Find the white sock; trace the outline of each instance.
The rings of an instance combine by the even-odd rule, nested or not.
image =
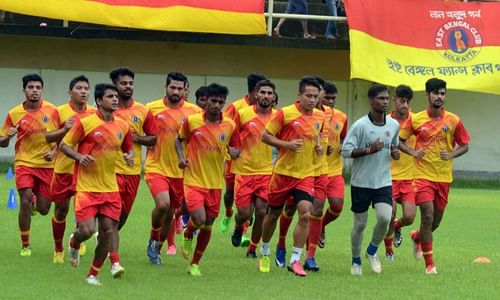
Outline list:
[[[268,256],[270,255],[270,242],[262,242],[261,247],[261,255]]]
[[[300,260],[302,249],[303,248],[293,247],[292,254],[290,260],[290,264],[291,264],[296,261],[300,261]]]

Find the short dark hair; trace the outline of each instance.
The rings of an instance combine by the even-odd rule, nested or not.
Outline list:
[[[266,86],[272,88],[274,91],[275,89],[275,84],[269,80],[267,79],[266,79],[258,82],[255,87],[255,90],[259,90],[261,87],[265,87]]]
[[[326,94],[337,94],[338,92],[337,87],[332,82],[326,81],[325,82],[323,85],[323,88]]]
[[[203,97],[207,97],[207,88],[206,86],[202,86],[198,88],[195,93],[195,98],[198,99],[202,98]]]
[[[25,89],[28,83],[28,82],[32,81],[36,81],[41,82],[42,87],[43,89],[44,84],[43,80],[40,75],[36,74],[27,74],[22,78],[23,88],[24,89]]]
[[[427,79],[426,85],[425,83],[426,93],[430,93],[433,91],[434,91],[438,90],[442,88],[446,89],[446,81],[436,78],[432,78],[428,80]]]
[[[69,86],[69,90],[71,91],[78,82],[87,82],[85,83],[89,84],[89,81],[87,77],[83,75],[78,75],[80,76],[75,77],[70,81]]]
[[[176,71],[175,71],[167,74],[166,82],[166,86],[168,86],[171,82],[172,81],[180,81],[184,83],[184,86],[185,88],[188,81],[188,79],[183,73]]]
[[[277,105],[279,101],[279,96],[277,92],[275,90],[275,97],[274,102],[275,100],[275,105]]]
[[[374,84],[369,88],[368,93],[368,97],[369,99],[373,99],[380,93],[384,91],[389,91],[388,87],[384,85],[380,84]]]
[[[321,86],[322,89],[324,89],[324,86],[326,82],[322,77],[318,75],[313,75],[315,76],[311,76],[315,79],[316,79]]]
[[[135,74],[131,69],[123,67],[122,67],[114,69],[110,72],[109,76],[114,85],[118,81],[119,76],[129,76],[133,79],[135,78]]]
[[[299,82],[299,92],[302,93],[305,91],[306,86],[312,86],[317,88],[320,90],[322,89],[321,84],[317,81],[315,77],[311,76],[305,76],[307,77],[302,77]]]
[[[255,88],[258,82],[267,79],[264,75],[258,74],[252,74],[254,73],[247,75],[247,85],[248,93],[251,93]]]
[[[113,90],[117,93],[117,89],[114,85],[106,83],[99,83],[101,84],[96,84],[94,90],[94,98],[97,102],[97,99],[102,99],[102,98],[104,95],[106,90]]]
[[[395,90],[395,94],[397,97],[404,98],[408,100],[411,100],[413,97],[413,91],[410,86],[404,85],[398,85]]]
[[[208,85],[206,90],[207,96],[208,98],[213,97],[223,97],[225,100],[229,92],[227,87],[220,85],[216,83],[211,83],[213,84]]]

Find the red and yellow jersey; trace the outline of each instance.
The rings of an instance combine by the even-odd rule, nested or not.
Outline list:
[[[271,118],[277,111],[273,109],[268,115],[257,114],[255,105],[253,106],[247,107],[239,111],[235,121],[239,131],[240,143],[241,141],[240,155],[231,165],[231,173],[243,175],[272,175],[272,147],[262,142],[261,138],[265,130],[265,126]]]
[[[342,140],[346,137],[347,133],[347,126],[348,122],[347,115],[343,112],[337,109],[333,108],[332,112],[332,116],[329,122],[329,143],[333,148],[333,152],[327,156],[328,168],[328,176],[335,176],[342,175],[343,165],[342,157],[340,151],[342,144]]]
[[[133,100],[129,107],[125,108],[120,108],[114,112],[115,116],[127,122],[130,127],[131,132],[134,132],[136,135],[141,136],[147,135],[148,136],[156,135],[156,125],[152,114],[145,105]],[[118,157],[117,164],[116,173],[126,175],[139,175],[141,172],[142,150],[142,145],[138,143],[133,143],[134,157],[134,167],[129,167],[122,156]]]
[[[69,102],[56,108],[59,114],[59,129],[63,127],[66,121],[72,118],[76,120],[92,115],[96,112],[96,108],[91,106],[87,105],[86,110],[82,112],[76,112],[73,108],[71,102]],[[54,173],[61,174],[73,174],[74,170],[75,161],[65,155],[59,150],[56,156],[54,169]],[[74,150],[77,150],[75,146]]]
[[[173,178],[183,178],[183,171],[178,166],[178,161],[175,149],[175,141],[182,125],[185,119],[190,115],[198,113],[202,111],[198,106],[182,100],[178,108],[171,108],[166,105],[166,98],[149,102],[147,105],[154,117],[157,127],[157,142],[155,147],[148,147],[145,164],[145,173],[154,173]]]
[[[401,151],[399,160],[391,160],[391,174],[392,180],[410,180],[414,179],[414,175],[415,163],[413,157]],[[409,112],[408,118],[404,120],[397,119],[394,112],[392,112],[391,117],[399,122],[400,128],[403,128],[406,121],[412,119],[414,114],[413,112]],[[416,136],[412,135],[405,142],[406,145],[413,149],[415,149]]]
[[[228,145],[238,147],[240,142],[237,129],[233,120],[225,117],[217,124],[208,124],[205,120],[205,112],[188,116],[180,129],[179,134],[179,138],[187,140],[188,144],[186,157],[188,164],[184,171],[184,184],[187,185],[209,189],[222,189],[224,182],[223,178],[224,174],[224,161]]]
[[[248,96],[248,95],[242,98],[237,100],[232,103],[229,104],[224,111],[224,115],[232,119],[234,121],[236,117],[236,113],[240,110],[247,107],[251,106]]]
[[[123,157],[123,152],[128,152],[133,149],[133,144],[129,126],[126,121],[115,117],[113,121],[107,122],[103,120],[101,115],[98,111],[96,114],[80,119],[64,137],[63,143],[71,147],[77,146],[78,152],[84,155],[90,155],[94,157],[95,161],[87,167],[80,166],[77,161],[75,165],[76,190],[79,192],[117,192],[118,188],[116,177],[117,160]]]
[[[322,108],[318,110],[315,114],[323,125],[320,134],[320,139],[321,145],[323,149],[323,155],[314,155],[313,163],[315,167],[315,176],[318,176],[328,174],[328,167],[326,153],[329,142],[329,122],[332,116],[333,112],[330,107],[322,106]]]
[[[450,152],[454,150],[456,144],[461,145],[465,145],[469,143],[470,139],[469,135],[463,124],[458,116],[443,109],[439,118],[431,118],[427,110],[422,111],[413,115],[410,119],[406,121],[403,127],[400,131],[400,137],[407,141],[412,135],[416,135],[416,140],[415,149],[425,149],[425,156],[421,159],[415,159],[415,179],[425,179],[436,182],[443,182],[448,183],[452,182],[452,160],[445,161],[440,158],[440,151],[442,150]]]
[[[59,116],[56,108],[53,104],[41,99],[40,108],[34,111],[26,111],[22,103],[18,105],[9,111],[0,132],[0,136],[7,136],[10,127],[16,127],[18,131],[15,147],[15,166],[21,165],[36,168],[54,168],[54,162],[49,162],[44,159],[44,154],[54,147],[46,142],[45,133],[58,129],[59,123]]]
[[[266,126],[267,131],[278,138],[285,141],[290,141],[298,139],[302,140],[303,144],[300,151],[296,152],[282,148],[279,149],[278,157],[274,167],[274,173],[288,176],[300,179],[314,175],[313,157],[316,155],[315,146],[323,124],[320,121],[317,116],[318,109],[314,109],[313,113],[309,114],[304,114],[299,110],[298,103],[294,103],[279,110],[271,119]]]

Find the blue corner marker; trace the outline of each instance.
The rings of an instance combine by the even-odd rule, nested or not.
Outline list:
[[[6,175],[6,179],[8,180],[12,180],[14,176],[13,173],[12,169],[13,168],[9,167]]]
[[[10,209],[17,209],[17,196],[16,191],[14,188],[10,188],[9,191],[8,199],[7,204],[7,208]]]

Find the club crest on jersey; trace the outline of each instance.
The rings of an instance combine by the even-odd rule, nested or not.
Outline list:
[[[293,124],[293,126],[297,127],[302,125],[301,124],[299,121],[294,121]]]
[[[123,136],[123,134],[120,130],[117,135],[118,139],[121,140],[122,140]]]
[[[226,135],[223,133],[219,135],[219,139],[222,143],[223,142],[226,140]]]
[[[180,119],[180,123],[183,124],[184,123],[186,119],[185,116],[181,116]]]
[[[445,133],[449,131],[449,129],[447,125],[445,125],[442,129]]]
[[[194,136],[199,137],[203,136],[202,135],[202,132],[200,131],[195,131],[194,134]]]
[[[321,125],[319,122],[315,124],[315,128],[318,130],[320,130],[321,126]]]
[[[140,119],[138,116],[132,116],[132,122],[135,123],[139,123]]]
[[[390,131],[388,130],[386,131],[385,132],[386,136],[389,137],[390,137]]]
[[[254,121],[250,121],[252,122],[249,122],[249,126],[252,127],[256,127],[256,123]]]
[[[164,118],[166,117],[162,114],[158,114],[160,115],[157,115],[157,119],[162,120],[166,119]]]
[[[103,135],[102,134],[100,131],[96,131],[95,133],[94,131],[94,137],[98,137]]]
[[[43,116],[42,120],[44,124],[45,123],[48,123],[49,119],[47,116]]]
[[[336,123],[335,125],[335,129],[338,130],[340,129],[340,126]]]

